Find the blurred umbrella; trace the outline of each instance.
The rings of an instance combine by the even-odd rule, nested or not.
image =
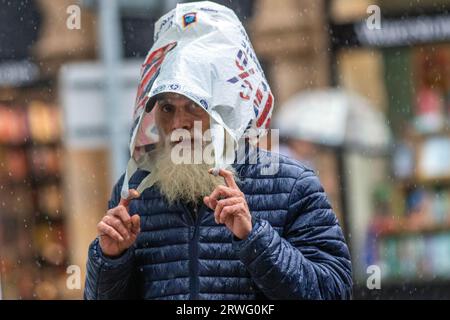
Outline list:
[[[274,118],[273,127],[279,129],[279,137],[307,141],[315,144],[329,147],[335,149],[338,171],[340,201],[343,215],[341,223],[348,241],[350,238],[349,217],[348,213],[350,209],[347,197],[348,187],[348,165],[345,155],[347,151],[356,151],[362,153],[366,156],[373,156],[377,157],[384,156],[390,151],[391,143],[391,134],[387,121],[381,112],[377,111],[366,99],[354,93],[338,89],[327,89],[323,90],[316,90],[300,93],[294,96],[280,108]]]
[[[370,105],[368,101],[357,94],[338,89],[327,89],[299,93],[292,98],[279,108],[274,120],[274,128],[280,129],[280,137],[299,139],[330,147],[340,147],[347,150],[358,150],[363,152],[376,154],[385,153],[389,150],[391,139],[390,130],[386,120],[381,112],[377,111],[375,107]]]

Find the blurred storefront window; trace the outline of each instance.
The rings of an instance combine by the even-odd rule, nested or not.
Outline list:
[[[377,1],[381,14],[381,30],[370,30],[364,27],[367,7],[359,9],[360,15],[347,17],[344,7],[352,5],[343,1],[332,1],[334,8],[331,12],[334,76],[335,84],[361,93],[374,102],[375,106],[384,112],[395,138],[391,155],[387,157],[386,170],[372,190],[370,212],[360,212],[351,219],[355,232],[361,235],[357,240],[357,250],[352,252],[356,270],[356,297],[409,298],[448,298],[450,294],[450,257],[448,253],[450,234],[449,223],[450,215],[448,175],[449,131],[449,87],[450,72],[449,65],[450,17],[448,13],[450,6],[449,1],[421,1],[414,6],[408,1]],[[382,290],[368,290],[366,286],[367,269],[371,264],[381,267]],[[352,194],[352,198],[357,198],[359,194]]]

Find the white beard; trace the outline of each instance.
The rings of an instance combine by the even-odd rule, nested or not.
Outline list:
[[[171,158],[171,153],[172,149],[169,143],[159,143],[156,148],[153,168],[153,172],[155,180],[155,185],[159,187],[160,191],[166,198],[170,205],[178,200],[184,203],[191,203],[195,204],[204,199],[202,197],[209,196],[216,187],[220,185],[226,185],[222,176],[214,176],[207,171],[214,166],[206,163],[196,164],[174,164]],[[232,166],[229,166],[225,169],[231,171],[236,177],[236,172]]]

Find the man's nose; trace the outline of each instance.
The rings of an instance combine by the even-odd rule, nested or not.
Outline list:
[[[193,122],[186,112],[177,110],[175,113],[172,123],[172,130],[181,129],[191,130],[193,126]]]

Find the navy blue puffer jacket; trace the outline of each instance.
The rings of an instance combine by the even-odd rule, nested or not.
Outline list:
[[[224,225],[216,224],[211,210],[204,206],[199,209],[196,221],[184,204],[169,205],[155,186],[144,191],[139,198],[131,201],[130,213],[139,213],[141,217],[141,231],[134,246],[117,259],[109,259],[103,255],[97,239],[93,241],[89,249],[84,299],[275,299],[346,299],[351,297],[352,285],[350,256],[340,226],[321,185],[315,173],[296,161],[280,156],[278,172],[273,176],[261,175],[263,164],[259,160],[257,164],[233,164],[241,179],[239,187],[245,195],[253,220],[253,229],[247,239],[238,241]],[[108,208],[118,206],[123,176],[114,188]],[[129,187],[134,189],[149,172],[139,171],[133,175]],[[271,155],[266,151],[260,151],[260,159]]]

